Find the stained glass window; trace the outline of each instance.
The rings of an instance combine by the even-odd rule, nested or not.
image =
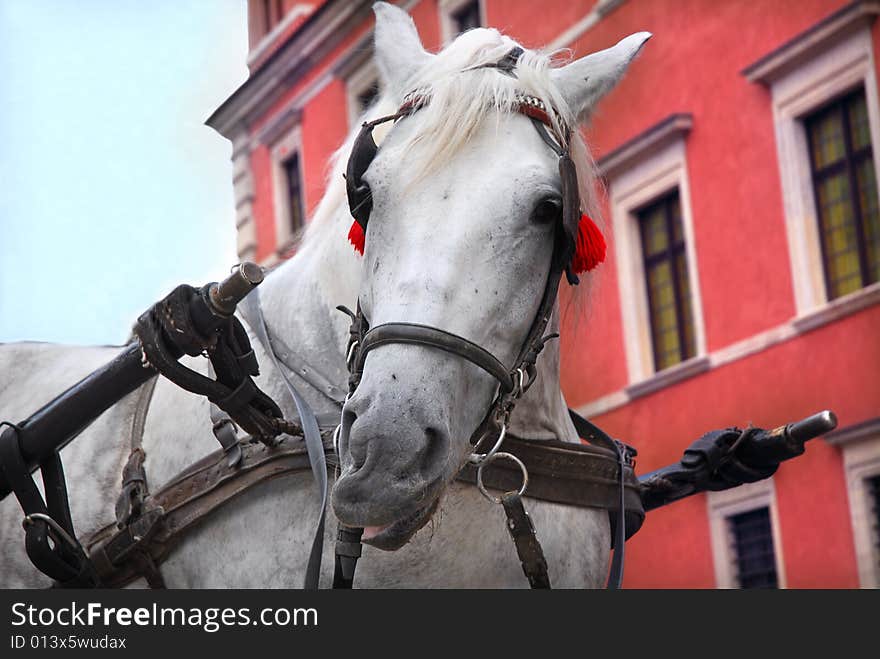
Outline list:
[[[695,355],[695,339],[688,269],[682,225],[680,196],[676,191],[640,211],[638,215],[641,233],[643,254],[650,315],[655,370],[660,371]]]
[[[829,300],[840,297],[880,280],[880,214],[867,107],[864,89],[859,89],[806,118],[805,122],[809,140],[811,166],[820,230],[826,286]]]

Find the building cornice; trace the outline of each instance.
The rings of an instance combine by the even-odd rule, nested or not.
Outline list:
[[[861,440],[880,437],[880,417],[875,417],[861,422],[837,429],[825,435],[824,440],[831,445],[838,446],[848,445]]]
[[[612,179],[618,174],[629,169],[649,155],[676,141],[684,139],[691,129],[693,124],[693,116],[688,113],[677,113],[669,116],[641,133],[610,152],[597,161],[597,166],[603,178]]]
[[[855,0],[780,46],[744,69],[740,72],[751,82],[758,82],[769,85],[782,76],[819,52],[828,48],[838,40],[850,34],[855,30],[871,24],[880,12],[880,0]]]
[[[292,7],[284,17],[270,32],[263,36],[254,48],[248,53],[247,60],[248,67],[254,67],[265,54],[270,51],[277,41],[290,27],[304,16],[310,14],[314,9],[314,4],[298,3]]]
[[[301,27],[283,44],[207,119],[206,124],[228,139],[261,116],[265,110],[290,88],[294,81],[319,64],[327,53],[348,37],[355,26],[370,15],[372,0],[329,0],[308,17]]]

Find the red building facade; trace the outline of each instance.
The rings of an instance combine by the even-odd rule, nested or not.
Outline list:
[[[746,0],[549,0],[540,3],[497,0],[411,0],[401,5],[412,14],[427,49],[437,50],[460,31],[480,24],[498,28],[529,47],[570,48],[576,57],[607,47],[632,32],[649,29],[655,35],[622,83],[604,101],[586,134],[607,188],[604,208],[610,249],[587,321],[563,331],[563,387],[568,403],[638,449],[640,474],[676,461],[685,445],[709,429],[750,423],[769,428],[830,407],[841,420],[838,430],[809,444],[805,455],[783,465],[772,479],[731,491],[697,496],[651,513],[642,530],[628,543],[626,587],[879,587],[880,583],[880,216],[878,200],[880,5],[876,0],[783,0],[763,3]],[[270,265],[288,254],[296,231],[322,197],[328,160],[375,91],[370,2],[330,0],[312,3],[249,0],[251,78],[210,117],[209,124],[232,141],[239,255]]]

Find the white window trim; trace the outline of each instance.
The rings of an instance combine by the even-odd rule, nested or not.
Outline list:
[[[878,184],[880,190],[880,106],[870,25],[874,16],[868,3],[856,3],[841,13],[834,15],[745,71],[748,80],[766,83],[771,93],[787,236],[797,318],[812,316],[829,305],[826,289],[817,210],[815,204],[807,136],[803,118],[829,101],[861,86],[865,90]],[[867,288],[847,296],[848,301],[857,304],[860,297],[872,294]]]
[[[299,159],[300,189],[303,194],[303,221],[306,217],[306,212],[304,195],[305,185],[303,178],[305,170],[305,164],[303,156],[301,127],[298,123],[288,131],[279,139],[272,144],[270,152],[273,192],[273,206],[275,219],[276,241],[276,254],[280,254],[290,247],[297,234],[291,227],[289,201],[287,193],[287,184],[284,163],[293,156],[297,155]]]
[[[736,558],[733,554],[731,544],[728,518],[734,515],[765,507],[769,509],[778,583],[778,588],[786,588],[786,581],[782,546],[774,483],[772,477],[764,480],[717,492],[707,492],[707,504],[710,526],[710,536],[717,588],[727,589],[738,588],[734,566]]]
[[[836,438],[829,437],[828,442],[841,445],[846,484],[853,531],[859,581],[861,588],[880,588],[880,556],[873,536],[872,521],[869,509],[870,503],[866,480],[880,474],[880,419],[876,419],[863,429],[851,433],[851,438],[845,438],[846,429]]]
[[[598,163],[609,184],[615,255],[617,266],[625,349],[629,382],[638,389],[636,395],[670,384],[667,372],[674,372],[683,378],[691,376],[695,366],[702,371],[708,365],[699,278],[699,270],[686,160],[685,135],[690,126],[690,116],[675,115]],[[680,197],[695,335],[696,353],[694,358],[664,371],[655,372],[650,318],[637,210],[677,188]]]
[[[359,96],[369,89],[371,86],[379,81],[379,72],[374,60],[370,58],[361,65],[345,79],[347,100],[347,104],[349,127],[353,127],[357,125],[362,113],[359,100]]]
[[[440,0],[438,4],[440,15],[441,36],[443,41],[444,46],[449,44],[458,35],[457,28],[452,17],[460,9],[465,5],[470,3],[473,0]],[[485,4],[484,0],[478,0],[480,16],[480,24],[485,26],[486,22]]]

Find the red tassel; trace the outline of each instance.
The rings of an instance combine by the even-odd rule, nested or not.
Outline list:
[[[592,219],[588,215],[583,214],[579,223],[575,253],[572,259],[571,268],[576,275],[593,269],[605,260],[606,252],[606,245],[603,235]]]
[[[356,221],[354,221],[348,234],[348,239],[358,253],[362,255],[364,254],[365,240],[365,234],[360,224]]]

